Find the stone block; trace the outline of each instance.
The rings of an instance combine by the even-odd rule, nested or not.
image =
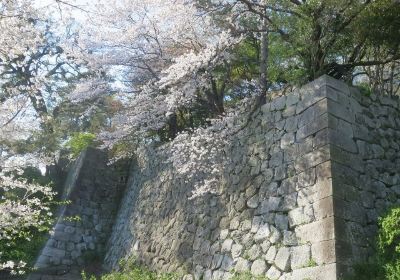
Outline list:
[[[334,208],[333,201],[334,199],[330,196],[329,196],[314,202],[313,207],[315,220],[321,220],[325,218],[330,217],[334,215]]]
[[[257,208],[257,207],[259,203],[259,199],[258,195],[254,195],[254,196],[247,200],[246,204],[248,208],[254,209]]]
[[[254,216],[252,220],[252,225],[250,231],[251,233],[255,233],[257,232],[259,228],[262,223],[263,219],[262,216]]]
[[[290,255],[291,257],[290,249],[286,247],[280,247],[276,255],[274,263],[276,267],[283,271],[289,271],[290,267]]]
[[[329,160],[330,158],[330,149],[328,145],[327,145],[307,154],[306,154],[299,158],[295,161],[295,167],[296,171],[300,173],[301,172],[310,168],[318,165]]]
[[[232,239],[227,239],[223,241],[221,248],[221,252],[224,253],[230,252],[232,247],[233,241]]]
[[[302,140],[303,139],[320,131],[323,129],[328,127],[328,114],[325,114],[316,119],[302,127],[299,128],[296,133],[296,141]]]
[[[329,135],[331,143],[331,144],[336,146],[344,150],[345,151],[352,153],[356,153],[358,152],[358,148],[355,141],[352,138],[340,131],[333,130],[329,129]]]
[[[326,240],[328,241],[323,241],[311,244],[311,251],[313,260],[319,265],[326,264],[334,263],[336,260],[336,255],[335,240]]]
[[[270,246],[266,254],[265,255],[265,259],[268,263],[272,264],[274,262],[277,252],[277,247],[273,245],[274,246]]]
[[[283,242],[282,242],[284,246],[294,246],[298,244],[296,235],[295,233],[291,231],[285,231],[287,230],[283,231]]]
[[[285,195],[284,198],[282,205],[280,208],[283,211],[288,211],[293,209],[296,208],[297,204],[297,202],[298,192],[293,192],[293,193]]]
[[[343,94],[347,96],[351,95],[350,94],[350,87],[345,83],[344,82],[333,78],[328,75],[325,74],[317,79],[316,81],[317,81],[323,85],[331,88],[338,94]],[[328,92],[327,94],[328,98],[330,95]]]
[[[219,254],[215,254],[213,257],[211,267],[211,269],[219,269],[221,267],[222,261],[224,256]]]
[[[275,244],[281,241],[281,234],[279,230],[274,227],[275,226],[270,225],[271,234],[269,238],[269,241],[273,244]]]
[[[274,266],[271,266],[267,272],[266,275],[267,279],[276,280],[278,280],[280,277],[282,273],[281,272],[281,271]]]
[[[276,214],[275,217],[275,224],[278,229],[283,230],[287,230],[288,228],[288,219],[287,215],[280,214]]]
[[[256,244],[254,244],[246,253],[249,260],[252,261],[253,261],[259,257],[261,253],[261,249],[260,245]]]
[[[299,97],[298,93],[294,93],[296,92],[289,94],[288,93],[286,100],[286,107],[293,106],[291,105],[296,105],[299,101],[300,98]]]
[[[335,228],[334,217],[329,217],[322,220],[317,221],[307,224],[301,225],[295,228],[296,235],[301,243],[309,242],[313,243],[322,241],[331,240],[335,238]]]
[[[291,265],[291,269],[293,270],[304,267],[308,266],[310,262],[311,258],[311,254],[310,245],[305,244],[305,245],[298,246],[292,247]]]
[[[43,250],[42,255],[47,256],[51,258],[54,257],[59,258],[63,258],[65,255],[65,250],[57,249],[58,248],[45,247]]]
[[[250,265],[251,265],[249,261],[243,258],[238,258],[235,267],[235,271],[240,272],[245,272],[250,270]]]
[[[53,239],[58,241],[67,242],[71,240],[72,240],[72,235],[66,232],[57,231],[56,230],[52,236]]]
[[[313,267],[308,267],[294,270],[294,271],[287,275],[285,275],[284,280],[301,280],[305,279],[316,280],[338,280],[337,275],[336,264],[328,264],[326,265],[319,266]]]
[[[241,256],[243,251],[243,246],[240,244],[234,244],[232,247],[231,252],[232,258],[235,259]]]
[[[264,274],[267,268],[267,266],[264,260],[260,259],[257,259],[252,263],[251,268],[250,270],[252,275],[259,276],[260,276]]]
[[[282,96],[275,98],[271,103],[271,110],[274,111],[279,110],[283,110],[285,108],[286,104],[286,96]]]
[[[353,112],[348,108],[339,103],[332,100],[328,99],[328,113],[338,118],[348,122],[351,123],[355,123],[355,112]]]
[[[314,216],[313,211],[310,205],[306,205],[306,206],[296,208],[290,211],[289,210],[288,217],[290,227],[292,227],[312,222],[314,220]]]
[[[304,187],[310,186],[315,184],[316,176],[315,168],[312,168],[308,169],[298,175],[298,184],[297,189]]]
[[[233,259],[229,256],[225,255],[222,260],[221,265],[221,269],[225,271],[229,271],[231,270],[234,263]]]
[[[257,242],[261,242],[268,238],[271,234],[270,227],[268,224],[264,224],[260,226],[258,230],[254,236],[254,240]]]

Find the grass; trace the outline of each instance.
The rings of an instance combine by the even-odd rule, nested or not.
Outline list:
[[[89,276],[84,272],[82,272],[82,280],[98,280],[96,279],[105,280],[178,280],[181,278],[177,274],[171,273],[164,273],[162,274],[154,272],[150,270],[146,267],[138,265],[134,259],[130,259],[130,260],[119,263],[123,270],[119,271],[115,271],[107,274],[102,275],[101,277],[97,278],[93,275]]]

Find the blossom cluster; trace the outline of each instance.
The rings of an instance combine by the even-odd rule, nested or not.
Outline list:
[[[20,238],[24,238],[29,241],[33,230],[43,231],[49,228],[52,218],[52,214],[50,206],[56,193],[48,186],[43,186],[33,183],[29,183],[25,180],[21,179],[16,179],[8,174],[0,173],[0,241],[7,246],[11,247],[13,243]],[[3,259],[0,253],[0,270],[6,270],[12,273],[23,273],[26,264],[21,260],[13,260]]]

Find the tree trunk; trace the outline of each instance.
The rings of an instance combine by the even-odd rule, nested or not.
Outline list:
[[[261,93],[260,100],[261,104],[265,104],[266,102],[266,94],[268,87],[268,83],[267,79],[268,75],[268,66],[267,68],[269,51],[268,48],[269,48],[269,44],[268,35],[269,35],[268,28],[268,23],[266,18],[263,18],[262,24],[262,28],[264,31],[261,36],[261,44],[260,49],[261,47],[260,68],[260,81]]]
[[[177,115],[178,114],[174,113],[170,116],[168,123],[168,138],[170,139],[174,139],[176,136],[178,131],[177,116]]]

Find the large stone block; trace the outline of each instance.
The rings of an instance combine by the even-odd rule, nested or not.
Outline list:
[[[282,278],[285,280],[301,280],[305,279],[314,280],[338,280],[337,275],[337,273],[336,264],[326,264],[328,265],[324,265],[315,267],[308,267],[294,270],[294,271],[289,274],[286,275]]]
[[[335,228],[334,217],[329,217],[324,219],[307,224],[296,227],[295,231],[300,243],[301,242],[308,242],[313,243],[322,241],[333,240],[335,237]]]
[[[292,247],[291,265],[291,269],[294,270],[300,268],[306,267],[310,264],[311,258],[311,252],[310,245],[305,244],[307,245],[304,245]]]
[[[335,240],[328,240],[326,241],[316,242],[311,245],[311,251],[313,260],[319,265],[334,263],[336,262],[336,246],[335,248],[336,243]]]

